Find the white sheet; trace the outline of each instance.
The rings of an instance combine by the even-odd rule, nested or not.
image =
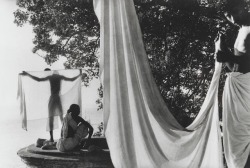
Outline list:
[[[22,128],[26,130],[28,129],[28,125],[27,121],[32,120],[36,120],[39,122],[40,119],[49,119],[48,105],[51,94],[50,87],[50,82],[47,80],[38,82],[26,75],[19,74],[19,81],[18,96],[20,100],[20,111],[22,119]],[[64,115],[66,113],[71,104],[77,104],[81,107],[81,78],[79,77],[74,81],[69,81],[61,80],[61,89],[59,95],[61,100],[63,112]],[[69,78],[72,78],[79,75],[79,70],[58,70],[59,74]],[[53,71],[36,71],[27,73],[37,77],[42,78],[46,77],[53,74]],[[58,128],[58,113],[54,113],[52,117],[54,117],[54,124],[53,129]],[[49,131],[48,124],[47,122],[47,131]]]
[[[101,29],[101,72],[102,81],[104,86],[104,121],[105,133],[109,147],[112,161],[115,167],[134,168],[138,167],[143,168],[157,168],[161,167],[174,168],[223,168],[221,142],[218,120],[218,103],[217,96],[221,64],[217,63],[212,81],[204,103],[198,116],[194,122],[186,129],[181,126],[175,119],[169,111],[160,94],[152,76],[143,44],[140,28],[134,6],[133,0],[94,0],[94,7],[100,23]]]

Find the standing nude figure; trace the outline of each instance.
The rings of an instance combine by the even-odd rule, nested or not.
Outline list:
[[[39,78],[28,73],[24,71],[22,75],[26,75],[39,82],[45,81],[49,81],[50,82],[50,86],[51,94],[49,99],[48,108],[48,127],[50,134],[50,141],[53,142],[54,140],[53,136],[54,122],[54,116],[59,116],[62,123],[63,119],[63,113],[61,101],[60,97],[61,83],[62,80],[68,81],[72,81],[76,80],[80,75],[81,77],[81,73],[78,75],[72,78],[68,78],[64,76],[60,75],[59,75],[58,71],[54,70],[52,75],[43,78]],[[44,70],[46,71],[50,71],[49,67]]]

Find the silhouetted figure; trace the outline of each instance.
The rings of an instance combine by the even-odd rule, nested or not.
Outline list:
[[[250,14],[245,7],[243,2],[239,0],[230,2],[231,7],[227,9],[225,16],[228,20],[239,27],[238,35],[235,41],[234,48],[234,52],[230,52],[223,43],[223,39],[221,39],[222,44],[221,51],[217,51],[216,60],[219,62],[225,63],[231,72],[227,74],[227,79],[225,83],[223,95],[223,132],[224,152],[228,167],[241,167],[250,168],[250,154],[249,156],[250,148],[250,128],[249,124],[250,118],[250,108],[249,104],[250,96],[250,51]]]
[[[61,132],[61,137],[58,141],[56,145],[57,149],[62,152],[69,151],[73,150],[80,147],[87,146],[90,144],[88,144],[90,140],[93,133],[93,127],[81,117],[79,116],[80,112],[80,108],[77,104],[72,104],[69,109],[63,120],[63,124]],[[88,134],[88,138],[86,143],[84,140],[86,139],[84,139]]]
[[[50,95],[48,106],[48,110],[49,114],[48,115],[49,119],[48,122],[48,126],[50,134],[50,141],[52,142],[54,141],[53,134],[54,120],[54,116],[59,116],[62,123],[63,119],[63,113],[61,101],[60,97],[61,83],[62,80],[68,81],[72,81],[76,80],[80,75],[81,77],[81,73],[78,75],[72,78],[68,78],[64,76],[60,75],[59,75],[58,71],[54,70],[52,75],[42,78],[37,77],[30,74],[24,71],[23,74],[23,75],[27,75],[33,79],[39,82],[45,81],[49,81],[50,83],[51,97]],[[50,71],[49,67],[44,70],[46,71]]]
[[[245,73],[250,72],[250,20],[250,15],[244,8],[236,6],[232,9],[228,11],[225,13],[225,17],[232,23],[238,26],[239,28],[239,32],[234,45],[234,53],[230,52],[226,47],[225,44],[221,44],[225,48],[217,52],[216,56],[216,60],[219,62],[225,63],[229,69],[230,70],[234,72],[238,72]],[[222,43],[223,43],[223,39],[222,38]]]

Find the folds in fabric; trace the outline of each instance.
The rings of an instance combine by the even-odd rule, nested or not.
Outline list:
[[[247,161],[250,151],[250,103],[249,105],[250,99],[250,73],[244,74],[236,72],[231,72],[233,73],[229,73],[225,83],[223,97],[223,136],[225,155],[226,160],[229,168],[243,168]]]
[[[172,115],[162,98],[153,78],[148,62],[146,53],[144,49],[140,28],[135,10],[134,5],[132,0],[94,0],[95,11],[99,20],[101,29],[101,42],[100,55],[102,66],[101,75],[104,88],[104,126],[105,134],[109,147],[112,161],[115,167],[133,168],[137,167],[146,168],[157,168],[161,167],[176,168],[197,168],[204,167],[209,168],[214,167],[218,168],[223,167],[222,158],[222,152],[220,134],[218,119],[218,103],[217,96],[221,64],[217,63],[212,81],[204,103],[195,121],[187,128],[183,128]]]
[[[20,111],[22,119],[22,127],[27,130],[28,126],[28,122],[26,121],[33,120],[37,120],[38,122],[42,119],[47,119],[48,121],[47,126],[47,130],[54,129],[58,128],[58,119],[61,114],[57,111],[58,109],[54,105],[61,102],[62,113],[65,114],[67,110],[71,104],[77,104],[81,106],[81,79],[79,78],[73,81],[67,81],[62,79],[60,83],[60,91],[58,95],[51,94],[51,88],[49,80],[41,81],[39,82],[33,79],[26,75],[19,74],[18,97],[20,101]],[[72,78],[79,75],[79,70],[58,70],[59,74],[68,78]],[[53,74],[53,71],[38,71],[34,72],[27,72],[30,74],[39,78],[44,78],[49,76]],[[49,107],[51,111],[55,111],[54,113],[49,112]],[[52,126],[48,124],[52,122]]]

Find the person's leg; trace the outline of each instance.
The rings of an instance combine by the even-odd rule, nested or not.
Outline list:
[[[53,127],[54,123],[53,125],[54,121],[54,117],[53,116],[49,118],[49,126],[50,132],[49,130],[50,136],[50,142],[54,142],[53,133]]]
[[[63,111],[60,97],[59,96],[58,107],[59,115],[61,123],[63,123]]]
[[[54,114],[55,108],[54,97],[52,96],[50,96],[50,99],[48,105],[48,111],[49,115],[48,113],[49,120],[49,124],[48,122],[49,126],[50,140],[48,141],[53,142],[54,142],[53,134],[54,124]]]
[[[51,105],[49,108],[49,128],[50,132],[49,130],[50,136],[50,142],[54,142],[53,134],[54,124],[54,120],[53,111],[55,110],[53,106],[54,105],[49,104]]]
[[[49,131],[50,133],[50,142],[54,142],[53,135],[53,131]]]

